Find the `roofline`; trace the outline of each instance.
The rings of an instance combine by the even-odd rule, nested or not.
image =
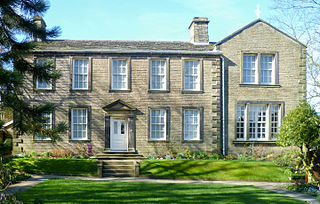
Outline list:
[[[220,45],[226,42],[231,39],[235,36],[239,34],[244,30],[251,27],[252,26],[259,22],[262,22],[266,24],[274,29],[279,32],[283,34],[292,40],[301,45],[305,47],[307,47],[307,46],[291,36],[275,27],[267,22],[259,18],[260,19],[257,19],[248,24],[234,32],[221,40],[216,43],[215,46]]]
[[[179,50],[126,50],[106,49],[35,49],[31,52],[36,53],[112,53],[116,54],[121,53],[128,53],[133,54],[131,53],[146,54],[184,54],[203,55],[222,55],[223,53],[224,52],[215,50],[209,51],[199,51]]]

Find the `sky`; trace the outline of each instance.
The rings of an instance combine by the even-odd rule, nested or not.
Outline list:
[[[49,11],[43,16],[48,28],[59,25],[63,33],[57,39],[82,40],[139,40],[162,41],[189,41],[189,32],[188,28],[191,22],[193,17],[206,17],[210,20],[209,27],[209,38],[211,42],[216,42],[256,19],[255,11],[259,3],[261,12],[260,17],[265,20],[271,19],[273,2],[270,0],[51,0]]]

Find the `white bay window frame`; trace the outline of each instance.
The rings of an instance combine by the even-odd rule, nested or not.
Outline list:
[[[238,103],[236,107],[238,111],[239,106],[244,106],[244,131],[243,138],[239,137],[239,133],[241,134],[238,130],[239,123],[237,118],[239,117],[238,112],[237,110],[235,125],[235,140],[238,141],[275,141],[275,139],[272,135],[272,123],[274,123],[272,116],[272,108],[273,106],[277,106],[278,115],[277,116],[277,132],[279,129],[281,124],[283,112],[282,113],[284,104],[280,103]],[[258,121],[251,121],[252,122],[253,122],[258,126],[259,123],[262,126],[263,122],[265,123],[265,133],[264,131],[265,137],[260,137],[250,137],[250,135],[250,106],[252,110],[254,106],[265,106],[265,121],[261,121],[257,120]],[[255,127],[255,131],[257,134],[256,136],[260,133],[258,130],[259,127],[257,127]],[[260,131],[263,128],[261,127],[260,127]]]

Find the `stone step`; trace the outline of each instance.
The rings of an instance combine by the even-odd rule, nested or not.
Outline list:
[[[134,175],[133,174],[125,173],[103,173],[103,177],[133,177]]]
[[[125,173],[132,174],[133,176],[134,172],[134,169],[103,169],[103,173]]]
[[[110,166],[115,165],[126,165],[133,166],[135,165],[135,161],[131,160],[103,160],[102,163],[103,161],[103,165],[112,165]]]
[[[110,165],[103,165],[103,169],[132,169],[132,171],[135,167],[135,165],[131,164],[133,165],[114,165],[110,164],[112,165],[108,164]]]
[[[117,156],[111,157],[113,156],[108,156],[104,157],[101,157],[96,159],[105,160],[143,160],[146,158],[142,157],[129,157]]]
[[[96,157],[143,157],[143,155],[135,154],[100,154],[96,155]]]
[[[102,152],[105,154],[137,154],[137,152],[135,151],[116,151],[106,150]]]

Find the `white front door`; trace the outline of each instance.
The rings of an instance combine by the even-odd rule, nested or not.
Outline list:
[[[127,123],[125,119],[117,118],[111,118],[110,135],[110,149],[112,150],[119,151],[128,150],[128,144]]]

